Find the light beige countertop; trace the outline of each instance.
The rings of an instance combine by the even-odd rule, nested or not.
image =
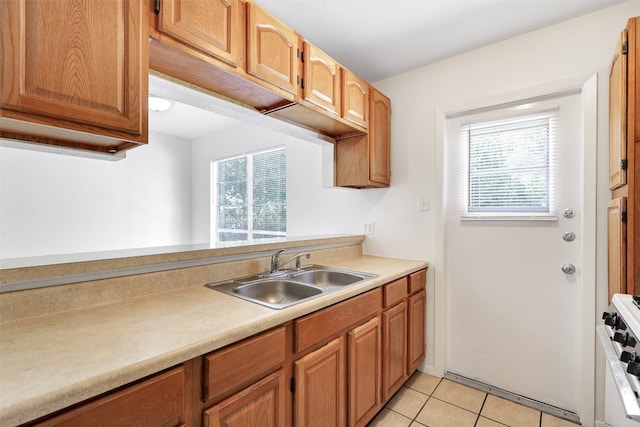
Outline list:
[[[212,290],[201,285],[127,299],[117,302],[28,318],[0,325],[0,426],[13,426],[32,420],[183,362],[244,338],[379,286],[427,266],[427,262],[364,256],[360,256],[322,264],[377,274],[377,278],[365,281],[334,293],[280,310],[275,310]]]

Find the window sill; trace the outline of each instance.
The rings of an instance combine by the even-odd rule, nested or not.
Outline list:
[[[519,215],[515,214],[513,215],[463,215],[460,217],[461,221],[530,221],[539,221],[543,222],[558,221],[558,217],[554,215]]]

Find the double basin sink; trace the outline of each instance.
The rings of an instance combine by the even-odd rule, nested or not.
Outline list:
[[[336,291],[357,283],[377,277],[378,275],[317,265],[307,265],[295,270],[283,270],[276,272],[271,272],[205,285],[210,288],[240,298],[275,309],[282,309],[298,303]]]

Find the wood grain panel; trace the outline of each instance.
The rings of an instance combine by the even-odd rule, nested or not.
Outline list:
[[[340,427],[345,426],[346,418],[345,390],[346,386],[345,369],[345,338],[341,336],[319,349],[294,362],[294,373],[296,384],[294,412],[294,425],[308,427],[326,427],[330,426]]]
[[[2,2],[2,57],[3,65],[2,108],[82,123],[125,132],[135,137],[145,135],[147,95],[147,45],[146,36],[147,25],[143,24],[142,2],[121,0],[105,1],[81,0],[76,1],[42,2],[20,0]]]
[[[342,117],[366,129],[368,127],[369,115],[369,84],[347,69],[342,68],[342,90],[341,94],[342,104]]]
[[[317,345],[341,332],[346,332],[346,330],[365,319],[378,313],[381,306],[381,290],[378,288],[357,296],[304,317],[294,322],[295,346],[295,351],[300,352],[312,346]]]
[[[384,285],[384,307],[386,308],[391,306],[397,303],[403,299],[408,295],[408,281],[407,277],[404,277]]]
[[[247,73],[279,87],[293,94],[297,94],[298,64],[298,37],[295,32],[260,7],[253,3],[248,3],[248,36]]]
[[[97,427],[113,427],[138,426],[143,427],[166,426],[176,426],[182,423],[180,419],[184,412],[185,390],[184,391],[185,376],[183,367],[178,367],[139,383],[110,394],[93,402],[80,406],[54,418],[35,424],[39,427],[84,427],[88,426]]]
[[[286,382],[284,372],[281,370],[270,375],[252,386],[216,405],[204,411],[204,427],[246,427],[250,426],[271,427],[282,427],[286,426],[285,417]]]
[[[626,268],[627,262],[626,254],[627,240],[627,234],[626,223],[622,221],[622,215],[627,209],[627,197],[621,197],[610,201],[607,211],[608,223],[608,273],[609,303],[611,303],[612,296],[616,293],[628,293],[627,284]]]
[[[328,112],[336,115],[340,114],[341,73],[339,64],[322,50],[310,43],[304,41],[303,56],[304,60],[303,65],[304,68],[303,73],[304,78],[303,95],[304,99],[322,108]]]
[[[410,376],[424,359],[426,354],[426,338],[425,334],[426,310],[426,291],[422,290],[416,294],[409,297],[408,302],[408,347],[407,372]]]
[[[240,20],[240,5],[238,0],[217,0],[197,1],[175,0],[162,0],[158,22],[159,31],[234,66],[237,65],[243,39],[242,34],[246,29],[246,24]]]
[[[204,389],[203,396],[206,401],[228,394],[257,379],[282,365],[285,359],[285,327],[282,326],[267,332],[263,333],[209,354],[204,359]]]
[[[609,160],[610,164],[609,171],[609,189],[613,190],[626,184],[627,172],[621,166],[621,161],[627,159],[627,55],[622,52],[623,46],[627,44],[627,31],[624,30],[617,44],[610,71],[609,82],[609,91],[610,95],[609,106],[609,118],[610,122],[609,133]]]
[[[420,290],[425,289],[427,279],[426,275],[427,273],[427,269],[423,269],[409,275],[409,294],[412,294]]]
[[[380,316],[378,316],[349,332],[347,336],[348,372],[348,423],[350,427],[366,425],[375,415],[381,404],[382,370],[381,359],[382,361],[381,326]]]
[[[407,364],[407,302],[403,301],[397,305],[383,312],[382,316],[383,320],[383,400],[390,398],[402,385],[408,377],[406,368]]]
[[[391,172],[390,167],[390,126],[391,108],[390,99],[371,87],[371,114],[369,132],[369,180],[382,184],[389,185]]]

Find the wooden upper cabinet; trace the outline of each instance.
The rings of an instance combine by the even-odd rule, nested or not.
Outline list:
[[[609,303],[614,293],[627,293],[626,274],[626,250],[627,242],[626,223],[623,219],[627,209],[627,197],[621,197],[610,201],[607,212],[608,224],[608,273]]]
[[[305,100],[314,104],[334,114],[339,115],[340,113],[341,69],[338,63],[317,47],[305,41],[302,55],[304,71],[302,84],[303,96]]]
[[[369,100],[369,87],[368,83],[358,77],[347,69],[342,69],[342,117],[364,128],[368,128]]]
[[[609,144],[610,162],[610,168],[609,189],[613,190],[626,184],[627,180],[627,176],[626,167],[623,168],[623,163],[627,162],[627,53],[628,46],[627,37],[627,30],[624,30],[617,44],[610,72],[609,86],[610,84],[609,116],[610,126],[609,130],[610,140]]]
[[[98,151],[115,152],[133,146],[132,142],[146,142],[147,131],[148,60],[146,15],[142,14],[143,2],[122,0],[99,1],[89,0],[47,2],[43,1],[11,0],[0,3],[2,18],[2,78],[1,135],[11,138],[91,149]],[[60,131],[60,129],[80,131],[84,134]]]
[[[372,88],[371,93],[371,115],[369,131],[369,170],[370,180],[377,183],[389,185],[390,181],[390,119],[391,111],[390,100],[381,93]]]
[[[240,4],[238,0],[201,0],[197,1],[177,0],[161,0],[158,21],[158,31],[231,65],[237,67],[241,46],[244,26],[240,18]]]
[[[298,56],[299,52],[298,35],[291,29],[254,3],[247,3],[248,12],[247,43],[247,73],[272,84],[293,94],[297,94],[298,80]]]

